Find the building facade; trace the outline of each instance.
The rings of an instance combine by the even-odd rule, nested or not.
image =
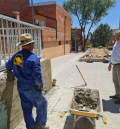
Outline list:
[[[49,2],[45,2],[35,3],[33,4],[34,14],[34,21],[35,25],[42,27],[41,36],[41,47],[44,52],[43,57],[46,58],[52,58],[64,55],[70,53],[71,34],[71,17],[69,13],[65,10],[55,1],[51,1]],[[29,2],[29,0],[20,1],[18,0],[5,0],[0,2],[0,13],[13,17],[19,20],[25,21],[31,23],[32,23],[32,8]]]
[[[81,43],[80,39],[81,35],[81,29],[74,28],[71,30],[75,31],[76,43],[77,45],[78,43],[78,50],[81,51]],[[72,51],[75,51],[75,41],[73,41],[72,44]],[[85,46],[86,47],[89,45],[91,45],[89,41],[89,39],[88,39]],[[82,35],[82,41],[84,44],[84,37]]]
[[[109,42],[108,45],[109,48],[113,48],[113,44],[114,45],[116,41],[115,37],[115,33],[116,33],[120,32],[120,19],[119,21],[119,28],[117,29],[113,29],[113,36],[111,37]]]

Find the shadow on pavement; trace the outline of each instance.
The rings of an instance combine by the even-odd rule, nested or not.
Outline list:
[[[69,115],[70,116],[67,116],[64,127],[63,129],[73,129],[73,127],[74,117],[73,117]]]
[[[78,51],[78,53],[85,53],[85,51]],[[71,51],[71,53],[75,53],[75,51]],[[77,52],[76,53],[77,55]]]
[[[81,118],[76,124],[76,128],[74,129],[94,129],[93,125],[89,122],[89,120],[85,118]],[[73,129],[73,125],[74,119],[72,116],[67,116],[64,127],[63,129]]]
[[[106,100],[102,99],[103,107],[103,111],[108,111],[112,113],[120,113],[119,108],[120,110],[120,104],[114,104],[114,100],[115,101],[117,100],[115,99]]]

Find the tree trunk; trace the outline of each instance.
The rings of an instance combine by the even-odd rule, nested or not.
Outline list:
[[[83,45],[82,38],[82,26],[81,28],[81,34],[80,38],[82,49],[83,49]],[[82,50],[82,51],[83,51],[83,50]]]
[[[84,34],[84,44],[82,46],[82,51],[85,51],[85,32]]]

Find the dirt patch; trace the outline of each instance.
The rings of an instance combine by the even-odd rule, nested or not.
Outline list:
[[[101,62],[105,59],[110,59],[111,55],[111,54],[107,49],[101,48],[100,49],[96,48],[89,48],[86,52],[79,60],[80,61],[90,61],[97,62]]]
[[[88,112],[92,110],[96,110],[97,108],[99,97],[99,91],[98,90],[86,89],[80,88],[76,88],[74,92],[74,96],[71,106],[72,109],[78,110],[81,111],[79,110],[84,111],[88,111]]]

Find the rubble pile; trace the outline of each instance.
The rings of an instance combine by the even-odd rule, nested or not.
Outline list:
[[[101,48],[97,49],[99,48],[89,48],[86,52],[80,59],[79,61],[91,61],[89,60],[96,62],[101,62],[105,59],[110,59],[111,55],[111,54],[107,49]]]

